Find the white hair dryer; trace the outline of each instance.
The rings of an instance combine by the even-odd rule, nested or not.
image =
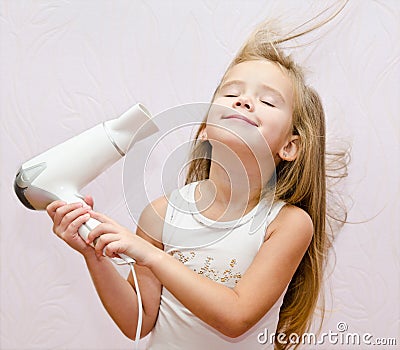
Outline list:
[[[83,201],[83,197],[78,193],[81,189],[127,153],[134,143],[151,135],[159,130],[151,119],[151,115],[143,105],[136,104],[118,118],[104,122],[52,148],[24,163],[18,171],[14,184],[15,191],[19,199],[27,208],[35,210],[45,210],[48,204],[55,200],[62,200],[68,203]],[[90,231],[101,223],[91,218],[79,228],[79,233],[83,239],[86,239]],[[120,255],[122,259],[112,259],[117,263],[126,263],[135,262],[132,258]]]

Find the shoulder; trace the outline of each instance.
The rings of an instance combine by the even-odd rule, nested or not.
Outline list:
[[[311,241],[313,234],[314,229],[312,220],[309,214],[304,210],[296,206],[289,204],[285,204],[282,208],[274,220],[270,224],[267,229],[266,236],[266,240],[275,235],[280,234],[284,235],[291,236],[295,234],[297,237],[301,237],[304,241]]]
[[[141,214],[138,222],[137,231],[137,235],[138,235],[156,245],[161,247],[162,238],[162,234],[164,223],[165,216],[168,205],[168,196],[161,196],[148,204],[143,210]]]
[[[152,216],[156,215],[163,218],[164,219],[166,211],[168,204],[168,197],[164,195],[156,199],[151,202],[143,209],[142,216]]]

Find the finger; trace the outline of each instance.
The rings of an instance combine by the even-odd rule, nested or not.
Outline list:
[[[71,212],[79,208],[84,208],[84,206],[82,203],[78,202],[79,203],[75,203],[67,204],[56,209],[55,214],[53,219],[54,223],[54,226],[60,226],[61,223],[65,216],[66,215]],[[68,225],[66,221],[64,221],[65,226],[63,226],[64,230]],[[90,210],[89,206],[85,207],[86,211]]]
[[[90,212],[90,207],[83,207],[82,206],[75,209],[73,210],[68,212],[63,216],[59,225],[60,230],[63,231],[67,230],[68,226],[81,215],[88,214],[90,218],[89,210]]]
[[[119,257],[120,258],[119,254],[125,253],[124,252],[122,248],[121,249],[120,243],[118,240],[114,240],[105,246],[104,250],[102,250],[103,254],[111,258],[115,257]]]
[[[92,209],[94,206],[94,201],[92,196],[88,195],[87,194],[84,198],[85,203],[91,207]]]
[[[71,222],[70,223],[67,228],[60,236],[61,238],[65,238],[65,236],[73,234],[77,232],[81,225],[85,223],[90,217],[90,214],[86,213],[77,217]]]
[[[97,255],[102,255],[104,250],[110,243],[119,239],[119,236],[110,233],[106,233],[101,235],[100,235],[96,242],[95,249]]]
[[[58,200],[51,202],[46,208],[46,210],[49,216],[53,219],[57,209],[62,206],[67,204],[66,203],[66,202],[59,200]]]
[[[91,231],[90,231],[86,240],[86,243],[90,244],[94,242],[95,242],[95,246],[97,246],[99,239],[99,237],[105,234],[110,234],[108,233],[114,234],[118,232],[118,230],[116,226],[112,224],[106,223],[102,223],[97,226]],[[91,217],[94,217],[91,215],[90,213]]]
[[[101,213],[91,210],[90,213],[92,218],[96,219],[101,222],[106,223],[108,223],[114,225],[118,225],[118,223],[107,216]]]
[[[54,226],[53,227],[53,231],[54,229],[54,228],[59,226],[65,214],[81,206],[77,203],[73,203],[75,204],[66,204],[57,208],[53,217]]]

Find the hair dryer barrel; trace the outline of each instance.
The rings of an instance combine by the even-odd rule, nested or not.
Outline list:
[[[137,104],[118,118],[100,124],[56,146],[33,158],[22,165],[16,177],[14,185],[16,194],[24,205],[31,209],[43,210],[51,202],[57,199],[65,200],[69,202],[74,198],[79,198],[79,190],[90,182],[122,157],[134,143],[158,131],[156,125],[150,120],[151,116],[141,104]]]

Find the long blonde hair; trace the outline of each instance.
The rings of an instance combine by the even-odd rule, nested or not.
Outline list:
[[[295,96],[294,101],[292,119],[293,134],[298,135],[300,140],[298,157],[292,162],[281,161],[276,168],[276,185],[275,200],[282,200],[305,210],[311,217],[314,227],[314,235],[308,248],[290,283],[281,306],[276,334],[283,333],[287,339],[294,332],[299,338],[310,329],[313,315],[319,299],[323,304],[322,285],[328,250],[331,246],[334,228],[339,228],[333,223],[343,223],[346,219],[346,209],[337,205],[332,213],[327,206],[327,184],[330,178],[344,177],[347,173],[346,168],[348,160],[346,151],[327,153],[326,148],[325,116],[320,97],[313,88],[307,85],[301,68],[279,47],[281,43],[299,36],[295,35],[280,39],[274,31],[264,22],[252,34],[230,64],[214,94],[213,100],[229,70],[238,63],[253,60],[267,60],[276,64],[284,70],[291,79]],[[209,142],[200,140],[200,135],[206,126],[205,119],[197,132],[193,145],[190,163],[185,183],[207,179],[209,176],[212,148]],[[275,337],[275,349],[288,349],[294,344],[278,342]],[[321,327],[325,308],[322,307],[321,323]],[[327,170],[327,165],[335,167]]]

